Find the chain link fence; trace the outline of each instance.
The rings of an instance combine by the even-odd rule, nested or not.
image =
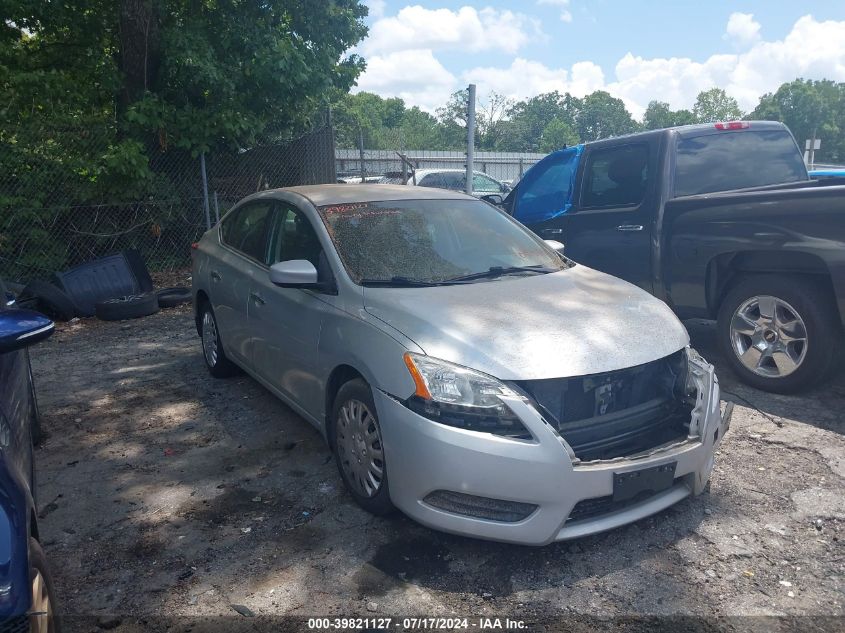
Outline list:
[[[152,272],[182,271],[190,266],[190,246],[238,200],[259,190],[286,186],[340,182],[411,182],[426,169],[457,173],[465,171],[466,155],[461,151],[336,149],[329,113],[303,133],[285,141],[237,151],[217,151],[198,156],[169,146],[166,138],[159,138],[147,148],[134,141],[121,140],[115,129],[101,123],[13,128],[0,126],[0,278],[24,283],[124,249],[136,249]],[[544,155],[476,152],[475,169],[500,182],[511,184]],[[497,186],[478,182],[478,193],[498,192]],[[432,186],[463,189],[463,185],[445,181]]]
[[[134,141],[122,141],[111,127],[93,124],[58,127],[0,128],[0,276],[8,281],[25,282],[34,278],[49,278],[51,273],[125,249],[137,249],[152,271],[173,271],[189,267],[191,246],[237,200],[260,189],[293,185],[335,182],[334,147],[331,127],[326,117],[297,138],[240,151],[218,151],[198,156],[168,146],[165,138],[148,148]]]

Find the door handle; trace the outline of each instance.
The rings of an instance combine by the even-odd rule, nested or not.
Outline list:
[[[216,282],[221,280],[222,278],[220,274],[216,271],[211,270],[210,275],[211,279]]]
[[[643,225],[620,225],[616,227],[616,231],[627,232],[634,232],[643,230]]]
[[[255,292],[251,292],[250,297],[253,301],[255,303],[258,305],[265,305],[265,301],[261,296],[261,295]]]
[[[550,229],[543,229],[543,234],[548,235],[560,235],[564,233],[563,229],[559,228],[554,228]]]

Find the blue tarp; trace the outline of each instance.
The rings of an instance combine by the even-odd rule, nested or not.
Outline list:
[[[513,214],[515,218],[526,224],[533,224],[557,217],[567,212],[571,206],[578,164],[585,145],[578,145],[552,153],[533,166],[523,177],[519,184]]]

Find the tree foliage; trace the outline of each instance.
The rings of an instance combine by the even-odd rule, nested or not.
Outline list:
[[[651,101],[648,105],[643,117],[643,129],[650,130],[692,124],[697,122],[696,118],[692,111],[684,109],[673,111],[667,102]]]
[[[699,93],[692,111],[696,122],[701,123],[707,123],[721,121],[737,120],[742,118],[743,114],[736,100],[728,95],[723,89],[715,87]]]
[[[267,0],[263,2],[200,0],[6,0],[2,5],[4,21],[0,29],[0,108],[3,116],[0,125],[0,169],[15,176],[17,193],[36,197],[45,190],[42,181],[23,183],[30,174],[64,174],[76,202],[101,199],[119,191],[132,199],[155,180],[148,167],[149,152],[175,150],[197,153],[213,148],[243,148],[265,141],[284,137],[309,119],[331,90],[348,91],[363,68],[363,60],[346,52],[367,33],[362,20],[367,9],[356,0]],[[84,143],[95,134],[99,143]]]
[[[815,162],[845,163],[845,83],[837,83],[827,80],[818,81],[797,79],[780,86],[778,90],[763,96],[759,104],[749,115],[750,119],[782,121],[789,127],[802,149],[805,141],[815,138],[821,140],[821,149],[815,153]]]

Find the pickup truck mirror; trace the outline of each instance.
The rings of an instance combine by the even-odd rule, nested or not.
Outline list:
[[[0,353],[6,353],[18,350],[46,339],[53,333],[54,325],[52,321],[42,314],[34,311],[21,309],[11,309],[0,312]]]
[[[565,245],[557,240],[550,240],[546,239],[548,240],[544,240],[545,244],[547,245],[561,255],[565,254],[564,253]]]
[[[504,199],[501,194],[488,194],[480,197],[480,199],[492,205],[497,206],[502,206]]]
[[[318,282],[318,272],[312,263],[306,260],[287,260],[271,265],[269,273],[270,281],[277,286],[291,288],[315,288]]]

